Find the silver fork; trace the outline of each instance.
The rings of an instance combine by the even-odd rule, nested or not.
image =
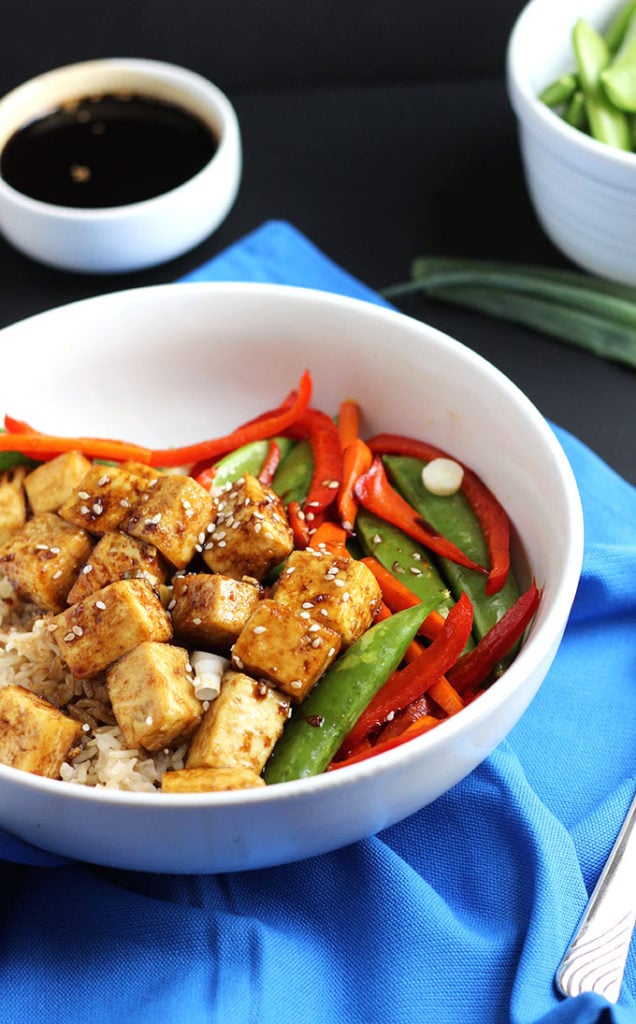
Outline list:
[[[613,1004],[618,1001],[636,918],[636,797],[634,797],[613,847],[588,903],[587,907],[556,974],[556,985],[564,996],[574,996],[589,991],[597,992]]]

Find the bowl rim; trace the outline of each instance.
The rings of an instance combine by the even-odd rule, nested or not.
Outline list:
[[[505,674],[508,698],[523,686],[523,669],[538,665],[545,656],[559,644],[577,588],[583,559],[583,515],[581,501],[573,470],[554,431],[525,393],[491,362],[445,332],[395,309],[362,299],[309,287],[258,282],[216,281],[212,282],[187,282],[141,286],[78,300],[38,313],[0,329],[0,341],[12,332],[28,329],[29,324],[43,322],[50,316],[63,316],[66,310],[84,307],[91,309],[133,301],[153,307],[152,297],[166,292],[175,301],[186,301],[189,294],[228,296],[232,299],[246,296],[276,298],[294,297],[301,302],[317,303],[354,311],[363,316],[384,320],[388,328],[399,322],[446,345],[485,370],[506,390],[513,393],[531,419],[534,429],[541,437],[551,458],[558,468],[566,506],[570,543],[564,569],[552,593],[551,605],[557,614],[544,619],[540,609],[519,653]],[[214,811],[216,807],[261,805],[279,801],[299,799],[358,782],[377,774],[378,768],[389,773],[411,759],[426,746],[433,752],[450,737],[469,731],[487,717],[493,707],[505,701],[503,692],[497,683],[469,705],[435,729],[377,757],[315,776],[254,789],[220,793],[178,794],[110,790],[67,783],[42,777],[0,764],[0,781],[40,793],[60,796],[62,791],[73,801],[122,806],[163,808],[172,813],[178,808]]]
[[[180,98],[175,101],[188,109],[185,93],[196,94],[203,97],[208,108],[218,119],[220,130],[216,132],[217,148],[204,166],[179,185],[147,199],[109,207],[72,207],[40,200],[21,192],[9,184],[0,174],[0,199],[34,215],[57,220],[65,219],[76,222],[107,222],[130,218],[140,214],[160,213],[162,207],[218,171],[231,153],[240,151],[240,130],[236,112],[229,98],[217,85],[197,72],[173,63],[156,59],[118,56],[71,62],[42,72],[22,82],[0,97],[0,115],[4,104],[10,104],[22,95],[65,76],[83,73],[93,74],[129,72],[136,76],[140,84],[145,81],[149,86],[147,93],[151,96],[153,81],[172,82],[181,88]],[[16,125],[0,146],[0,153],[11,136],[21,125]],[[69,86],[69,94],[77,99],[77,90]],[[228,182],[226,189],[229,193],[234,189],[234,183]],[[88,83],[82,92],[91,91]],[[211,130],[211,122],[206,122]]]

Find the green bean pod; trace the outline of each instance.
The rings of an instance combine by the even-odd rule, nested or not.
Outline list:
[[[303,703],[295,709],[265,768],[263,778],[268,785],[318,775],[325,771],[343,741],[363,711],[389,676],[399,665],[405,652],[431,608],[421,604],[390,617],[374,625],[340,657],[318,682]]]
[[[598,31],[584,19],[579,18],[574,27],[572,36],[578,74],[585,100],[586,111],[591,133],[598,141],[626,151],[631,151],[631,138],[628,119],[623,111],[619,110],[610,102],[602,87],[601,74],[610,62],[610,53],[605,41]]]
[[[460,548],[474,561],[480,564],[488,564],[488,548],[479,523],[462,491],[443,497],[427,490],[422,480],[422,470],[425,463],[413,457],[384,455],[383,460],[395,487],[426,521]],[[516,601],[519,595],[518,586],[512,570],[500,592],[487,596],[485,589],[486,578],[480,573],[439,557],[436,562],[455,599],[465,592],[473,605],[473,629],[478,638],[484,636]]]
[[[628,24],[624,39],[612,62],[601,72],[601,82],[604,90],[611,103],[623,111],[630,113],[636,112],[636,13]]]

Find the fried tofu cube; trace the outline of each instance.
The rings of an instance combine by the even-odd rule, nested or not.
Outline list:
[[[49,778],[59,779],[61,766],[81,737],[81,724],[67,716],[47,701],[19,685],[9,685],[0,689],[0,763]]]
[[[169,605],[175,635],[185,642],[199,645],[205,649],[228,648],[234,643],[261,597],[261,588],[255,580],[238,580],[221,574],[194,573],[173,578],[172,601]]]
[[[341,638],[334,630],[310,617],[307,612],[294,610],[270,599],[260,602],[241,632],[233,648],[231,657],[233,666],[259,679],[267,679],[296,702],[301,702],[334,660],[341,648]]]
[[[138,645],[109,668],[106,676],[107,688],[116,720],[128,745],[154,751],[188,738],[199,724],[203,711],[202,704],[194,695],[187,650],[171,644],[149,641]]]
[[[43,512],[57,512],[64,503],[69,500],[73,492],[91,468],[92,464],[79,450],[64,453],[32,470],[25,478],[24,485],[31,510],[35,514]]]
[[[203,559],[212,571],[240,578],[248,575],[262,581],[269,571],[283,561],[293,549],[293,538],[284,507],[275,492],[247,472],[236,484],[215,499],[215,514],[212,529],[205,543],[203,554]]]
[[[290,702],[286,696],[262,680],[258,681],[241,672],[229,670],[224,673],[219,696],[211,703],[191,741],[186,760],[186,768],[230,768],[245,767],[260,775],[289,716]]]
[[[128,472],[117,466],[93,465],[85,475],[68,500],[60,506],[58,513],[62,518],[79,526],[98,536],[117,529],[144,498],[149,486],[147,481],[136,475]]]
[[[170,793],[215,792],[261,787],[265,785],[264,779],[248,768],[238,767],[236,768],[221,768],[183,769],[167,772],[162,776],[161,792]]]
[[[24,467],[20,466],[0,474],[0,544],[11,538],[26,522],[26,501],[23,483],[26,471]]]
[[[166,474],[157,478],[157,482],[148,493],[147,500],[131,516],[126,525],[127,532],[139,539],[154,545],[168,562],[179,570],[185,568],[202,545],[213,514],[212,497],[200,484],[190,477],[179,474]]]
[[[113,582],[49,620],[48,629],[72,675],[81,679],[97,675],[137,645],[148,640],[167,641],[173,636],[170,618],[151,585],[145,580],[133,579]]]
[[[134,578],[145,578],[154,586],[164,583],[167,576],[167,568],[154,547],[121,532],[111,532],[99,539],[86,562],[82,567],[67,597],[67,603],[72,604],[76,603],[88,595],[119,579]]]
[[[145,480],[150,484],[153,484],[163,470],[132,460],[128,460],[120,464],[121,468]]]
[[[58,613],[67,606],[66,598],[81,566],[86,561],[95,541],[88,532],[62,520],[55,513],[45,512],[32,517],[17,534],[0,547],[0,566],[19,595],[44,610]]]
[[[312,618],[329,626],[341,636],[343,647],[348,647],[371,626],[381,604],[381,592],[378,582],[368,567],[362,562],[344,555],[337,555],[311,549],[295,551],[289,557],[273,591],[272,598],[286,607],[304,608]]]

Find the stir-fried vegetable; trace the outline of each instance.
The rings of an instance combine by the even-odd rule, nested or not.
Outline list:
[[[166,776],[166,790],[177,792],[275,783],[333,770],[394,747],[456,715],[498,676],[513,655],[537,608],[541,590],[534,584],[520,595],[510,558],[510,525],[505,510],[473,469],[450,459],[454,484],[428,479],[427,466],[448,454],[422,440],[391,434],[360,437],[360,410],[353,398],[342,400],[336,419],[310,405],[312,378],[308,372],[280,405],[219,438],[172,449],[152,450],[129,442],[51,436],[7,415],[0,450],[38,458],[38,466],[20,471],[31,512],[0,547],[0,563],[19,594],[43,608],[52,642],[76,680],[102,678],[127,745],[153,751],[183,743],[187,749],[184,767]],[[82,745],[77,729],[66,729],[64,742],[34,761],[23,760],[23,736],[0,728],[0,760],[23,768],[35,762],[56,778],[71,743]],[[47,735],[59,736],[60,709],[26,702],[18,687],[3,687],[0,702],[16,722],[42,715]],[[223,666],[220,687],[202,686],[195,669],[211,658]],[[181,468],[176,472],[154,469],[160,463]]]

